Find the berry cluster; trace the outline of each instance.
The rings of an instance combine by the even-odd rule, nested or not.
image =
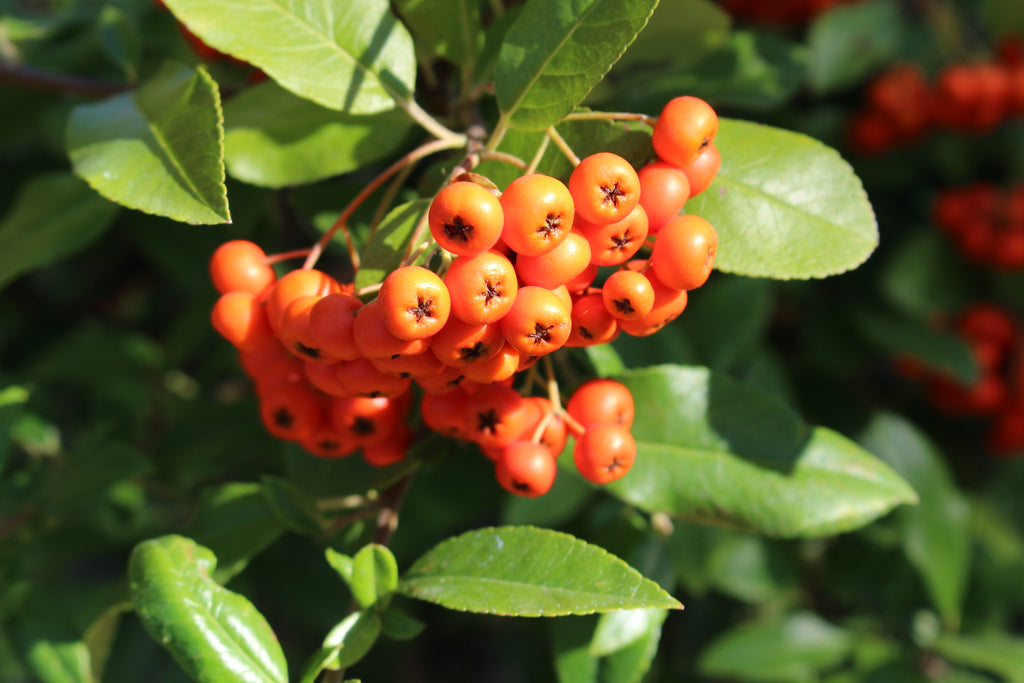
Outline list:
[[[859,0],[773,0],[769,2],[762,0],[721,0],[721,4],[732,16],[756,22],[779,24],[799,24],[807,22],[819,14],[837,5],[855,2]]]
[[[717,115],[702,99],[680,96],[667,104],[654,125],[652,142],[658,158],[636,171],[624,158],[604,151],[581,159],[567,181],[532,172],[515,179],[501,194],[462,175],[441,189],[431,201],[426,222],[441,257],[437,269],[405,264],[387,275],[373,299],[364,303],[349,285],[309,266],[278,277],[260,246],[239,239],[217,248],[209,264],[213,283],[221,295],[210,316],[215,329],[240,350],[241,363],[254,382],[264,425],[275,437],[295,441],[317,457],[341,457],[359,450],[371,465],[388,465],[403,459],[414,437],[407,421],[417,386],[423,424],[434,431],[474,442],[494,461],[498,483],[516,495],[543,495],[553,485],[557,459],[572,432],[574,462],[584,478],[603,484],[625,475],[635,459],[636,445],[630,433],[634,405],[626,387],[611,380],[595,380],[579,386],[563,409],[550,367],[548,397],[525,396],[513,386],[517,375],[562,346],[579,347],[611,342],[620,332],[640,336],[652,334],[684,311],[688,293],[708,279],[717,249],[717,232],[704,218],[680,213],[688,199],[707,188],[721,163],[712,141],[718,129]]]
[[[934,221],[941,230],[950,236],[965,257],[980,264],[996,269],[1018,269],[1024,267],[1024,184],[1005,189],[990,183],[976,183],[968,186],[945,190],[936,197],[933,208]]]
[[[936,128],[973,133],[984,133],[992,130],[1008,118],[1024,115],[1024,64],[1008,58],[991,62],[949,65],[943,68],[932,84],[917,66],[910,64],[894,65],[879,75],[868,85],[865,95],[865,107],[850,120],[848,132],[850,143],[856,151],[866,155],[879,154],[917,140]]]
[[[913,362],[903,362],[900,367],[904,373],[926,382],[929,399],[941,411],[949,415],[987,418],[992,421],[987,436],[989,451],[1004,456],[1024,452],[1024,347],[1024,337],[1020,326],[1011,313],[1000,307],[991,304],[979,303],[966,308],[953,323],[953,328],[968,344],[979,370],[979,376],[971,385],[965,385],[945,375],[926,371]]]

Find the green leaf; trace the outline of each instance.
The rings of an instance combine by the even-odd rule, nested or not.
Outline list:
[[[730,27],[731,17],[720,5],[709,0],[674,0],[670,2],[659,3],[646,27],[615,66],[612,75],[617,76],[622,68],[650,69],[670,65],[674,69],[683,69],[724,39]]]
[[[375,612],[358,611],[349,615],[332,629],[326,637],[323,644],[325,648],[341,647],[337,659],[333,664],[332,668],[347,668],[362,659],[375,643],[381,632],[381,617]]]
[[[600,661],[590,655],[589,648],[596,622],[594,617],[568,617],[555,620],[552,626],[552,647],[554,651],[554,667],[559,683],[598,683]]]
[[[218,559],[217,580],[223,584],[245,568],[250,560],[269,546],[282,535],[285,529],[268,500],[261,485],[257,483],[230,483],[204,490],[192,519],[184,529],[185,533],[197,543],[210,549]]]
[[[959,625],[961,608],[967,583],[971,551],[970,512],[967,502],[955,486],[942,455],[922,433],[904,419],[890,414],[881,414],[871,421],[860,440],[863,445],[891,465],[918,493],[921,502],[916,506],[905,508],[898,512],[903,534],[903,549],[909,561],[921,576],[933,602],[945,621],[953,628]]]
[[[485,44],[480,0],[396,0],[395,5],[405,24],[410,27],[418,47],[427,54],[442,57],[464,66],[473,66]]]
[[[699,661],[700,672],[712,677],[735,678],[747,681],[794,683],[818,681],[817,672],[835,666],[850,654],[853,644],[851,634],[811,613],[796,613],[753,625],[744,625],[726,633],[714,641],[704,652]]]
[[[56,173],[32,177],[20,187],[10,210],[0,221],[0,252],[5,256],[0,262],[0,290],[18,276],[49,264],[81,249],[99,237],[112,223],[117,213],[117,206],[99,197],[77,178],[68,174]]]
[[[92,675],[88,648],[82,641],[51,640],[41,637],[32,642],[24,656],[25,662],[42,683],[95,683],[99,680]]]
[[[354,570],[354,563],[353,558],[347,555],[341,553],[329,547],[325,549],[325,556],[328,563],[345,582],[347,585],[351,586]]]
[[[707,218],[718,231],[719,243],[715,266],[720,270],[751,276],[791,279],[818,278],[845,272],[863,263],[878,245],[878,231],[874,213],[858,177],[836,151],[809,137],[759,124],[723,118],[715,142],[722,156],[722,167],[710,188],[687,203],[686,211]]]
[[[897,58],[903,36],[903,16],[899,4],[893,0],[872,0],[836,7],[819,15],[808,28],[808,80],[812,89],[818,93],[828,93],[863,81],[875,70],[892,62]]]
[[[341,645],[330,647],[323,647],[316,651],[308,660],[306,666],[300,679],[300,683],[314,683],[321,672],[330,668],[336,668],[335,662],[338,654],[341,649]]]
[[[879,281],[882,291],[889,301],[904,311],[924,321],[932,319],[941,314],[955,315],[970,301],[970,286],[969,276],[961,266],[962,258],[944,235],[939,234],[933,227],[927,226],[909,235],[886,256]]]
[[[667,610],[655,609],[643,609],[623,610],[602,614],[595,629],[589,648],[590,655],[594,657],[603,657],[623,649],[643,638],[654,628],[659,628],[667,615]]]
[[[499,55],[495,83],[495,94],[504,120],[517,127],[540,131],[558,122],[575,108],[613,65],[646,24],[657,4],[657,0],[568,0],[564,2],[550,2],[546,0],[529,0],[507,33]]]
[[[395,558],[387,547],[373,543],[362,548],[354,557],[351,584],[352,595],[362,609],[368,609],[374,605],[386,601],[397,588],[398,578],[398,570]]]
[[[368,114],[396,108],[398,102],[411,99],[414,87],[416,67],[412,39],[390,10],[387,0],[249,0],[241,4],[230,0],[166,0],[167,5],[179,20],[211,47],[256,66],[288,90],[331,109],[357,114]]]
[[[201,683],[243,680],[264,683],[287,683],[287,668],[283,653],[272,630],[263,617],[245,597],[222,588],[212,580],[211,575],[216,565],[216,558],[209,550],[184,537],[168,535],[140,543],[133,549],[129,563],[131,590],[138,615],[154,640],[166,647],[189,676]]]
[[[955,663],[983,670],[1004,677],[1010,683],[1024,683],[1024,670],[1020,667],[1024,659],[1024,639],[1013,637],[1004,633],[994,632],[980,635],[958,635],[942,634],[932,644],[935,651],[943,657]]]
[[[137,66],[140,60],[142,52],[142,36],[133,20],[121,9],[114,5],[108,4],[103,7],[99,14],[97,26],[100,42],[104,51],[111,60],[121,68],[128,80],[133,81],[137,80]]]
[[[854,320],[860,333],[870,342],[877,346],[892,359],[903,358],[913,358],[932,369],[957,380],[965,385],[974,384],[979,374],[979,368],[969,346],[961,336],[950,330],[939,330],[922,322],[897,318],[877,309],[869,310],[855,311]]]
[[[274,188],[308,183],[355,170],[390,155],[401,143],[411,124],[409,117],[397,111],[371,115],[357,115],[334,111],[294,95],[270,81],[244,91],[230,99],[225,105],[225,160],[228,172],[234,177],[252,184]]]
[[[636,417],[632,430],[639,447],[635,464],[627,476],[606,486],[607,491],[644,510],[666,512],[686,519],[713,523],[772,536],[797,537],[833,534],[862,526],[902,503],[916,502],[915,493],[890,467],[844,437],[826,428],[807,426],[792,410],[770,395],[702,368],[668,365],[633,370],[617,378],[631,390],[636,404]]]
[[[680,604],[654,583],[605,550],[564,533],[532,527],[505,526],[469,532],[443,541],[418,559],[402,578],[398,591],[410,597],[435,603],[454,610],[514,616],[556,616],[648,607],[681,608]]]
[[[667,613],[661,610],[661,617],[650,624],[650,628],[637,639],[627,646],[618,650],[601,660],[601,667],[600,680],[604,683],[641,683],[651,667],[659,648],[662,624]]]
[[[74,171],[103,196],[128,207],[192,224],[210,224],[231,222],[224,182],[222,113],[217,85],[202,66],[194,70],[169,63],[134,93],[124,93],[94,104],[79,105],[72,110],[67,131],[67,144]]]
[[[287,480],[269,475],[265,475],[262,479],[263,485],[263,492],[271,507],[281,521],[289,528],[301,534],[312,535],[321,532],[325,526],[325,521],[317,508],[314,500],[309,495]]]
[[[382,282],[386,275],[398,267],[410,248],[410,241],[417,226],[428,210],[430,203],[430,199],[418,199],[395,207],[385,217],[363,251],[361,265],[355,279],[355,289],[359,289]]]
[[[748,534],[741,534],[720,530],[717,539],[706,560],[707,574],[712,586],[722,593],[743,601],[760,604],[783,600],[792,595],[798,583],[798,572],[787,562],[788,557],[778,546],[759,536]]]
[[[394,640],[410,640],[419,635],[425,629],[425,624],[393,604],[389,604],[381,616],[382,620],[382,634]]]

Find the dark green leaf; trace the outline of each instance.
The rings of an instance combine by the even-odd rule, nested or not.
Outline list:
[[[811,428],[780,401],[755,389],[698,367],[659,366],[632,371],[618,378],[632,391],[636,405],[636,420],[632,429],[638,445],[637,460],[628,475],[606,486],[609,491],[641,509],[665,512],[688,519],[716,523],[769,535],[788,537],[825,535],[860,527],[900,504],[916,501],[914,491],[888,466],[837,433],[821,427]]]
[[[563,533],[531,527],[498,527],[469,532],[442,542],[417,560],[402,578],[398,590],[405,595],[461,611],[517,616],[555,616],[647,607],[680,608],[679,603],[654,583],[605,550]]]
[[[646,27],[611,71],[614,78],[622,68],[635,68],[639,70],[661,68],[683,69],[725,39],[731,23],[730,15],[720,5],[709,0],[674,0],[659,3]]]
[[[193,70],[167,63],[163,69],[136,92],[117,95],[99,103],[80,105],[73,110],[68,124],[67,143],[74,170],[102,195],[128,207],[194,224],[209,224],[231,222],[224,182],[222,113],[217,85],[203,67]]]
[[[364,609],[368,609],[374,605],[387,600],[396,589],[398,580],[398,570],[395,558],[387,547],[374,543],[364,547],[354,556],[351,584],[352,594],[357,603]]]
[[[938,637],[932,645],[937,653],[955,663],[983,670],[1004,677],[1010,683],[1024,683],[1024,668],[1020,667],[1024,659],[1024,639],[1013,637],[1004,633],[994,632],[981,635],[957,635],[945,634]]]
[[[816,681],[818,671],[832,667],[847,657],[853,645],[850,633],[810,613],[797,613],[761,623],[741,626],[724,634],[713,642],[700,658],[699,666],[704,675],[753,681],[795,683]]]
[[[154,639],[168,649],[188,675],[200,683],[242,680],[265,683],[287,683],[287,667],[280,645],[265,619],[245,597],[222,588],[211,579],[217,560],[210,551],[184,537],[171,535],[146,541],[134,547],[129,564],[131,590],[137,612],[147,630]]]
[[[16,277],[35,269],[45,266],[84,247],[97,238],[109,227],[117,213],[117,206],[93,194],[86,184],[68,174],[56,173],[33,177],[20,187],[11,209],[0,221],[0,252],[5,256],[0,262],[0,290]]]
[[[870,423],[860,440],[863,445],[891,465],[914,489],[920,498],[919,505],[899,510],[899,517],[903,531],[903,547],[908,559],[920,574],[933,602],[945,621],[955,628],[960,622],[960,612],[967,583],[971,549],[968,504],[954,484],[943,457],[926,437],[906,420],[890,414],[881,414]]]
[[[877,310],[865,310],[857,312],[854,318],[861,334],[870,342],[880,348],[890,359],[913,358],[929,368],[957,380],[965,385],[971,385],[978,377],[979,369],[969,346],[961,336],[951,331],[938,330],[921,322],[897,318]]]
[[[721,592],[743,601],[762,604],[786,599],[794,594],[798,576],[796,568],[787,563],[787,557],[777,546],[759,536],[721,531],[707,559],[707,575],[712,586]]]
[[[376,232],[365,248],[362,255],[362,263],[355,279],[355,286],[357,290],[383,281],[386,275],[398,267],[407,253],[411,251],[410,241],[417,226],[428,210],[430,203],[429,199],[419,199],[401,205],[391,210],[380,224]]]
[[[772,282],[743,277],[715,277],[688,301],[686,311],[677,324],[692,344],[702,364],[716,370],[727,370],[745,356],[752,354],[755,347],[764,338],[774,306]]]
[[[184,529],[185,533],[199,544],[210,549],[218,559],[219,565],[216,576],[219,582],[224,583],[244,569],[251,559],[268,547],[284,532],[285,528],[270,505],[261,485],[256,483],[230,483],[204,490],[192,519]]]
[[[959,265],[962,259],[952,246],[947,238],[930,226],[914,232],[896,246],[887,256],[879,279],[882,291],[890,302],[904,311],[924,321],[932,319],[938,314],[957,314],[968,302],[970,297],[967,276]]]
[[[179,20],[211,47],[257,66],[288,90],[331,109],[366,114],[392,109],[399,101],[411,99],[415,81],[415,59],[411,37],[391,12],[387,0],[325,0],[251,0],[241,4],[228,0],[166,0],[167,5]]]
[[[688,202],[686,210],[709,220],[718,231],[719,243],[715,268],[744,275],[788,279],[825,277],[850,270],[865,261],[878,244],[878,231],[874,214],[861,183],[851,168],[834,150],[807,136],[754,123],[723,119],[715,142],[722,156],[721,170],[709,189]]]
[[[407,116],[397,111],[371,115],[355,115],[331,110],[296,96],[270,81],[242,92],[225,103],[225,162],[232,177],[257,185],[275,188],[312,182],[357,169],[391,154],[402,141],[411,124]]]
[[[895,0],[870,0],[836,7],[819,15],[808,28],[808,79],[811,86],[818,93],[831,92],[860,82],[877,69],[894,61],[901,46],[903,27],[901,8]]]
[[[516,127],[541,130],[556,123],[575,108],[622,54],[647,22],[657,4],[657,0],[575,0],[553,3],[546,0],[529,0],[507,33],[499,55],[495,85],[497,100],[504,119]]]
[[[589,647],[596,623],[595,617],[567,617],[555,620],[552,626],[552,642],[554,653],[554,667],[559,683],[597,683],[599,672],[599,660],[590,655]]]
[[[321,532],[324,528],[325,522],[317,507],[314,499],[289,481],[266,474],[263,478],[263,492],[273,510],[281,521],[287,526],[298,533],[310,535]]]
[[[397,0],[394,6],[412,32],[418,47],[428,55],[443,57],[463,66],[472,67],[483,48],[484,34],[481,19],[481,0]]]
[[[332,629],[324,639],[324,648],[341,647],[336,661],[332,663],[333,667],[346,668],[354,664],[364,657],[376,641],[381,632],[381,617],[375,612],[358,611],[349,615]]]
[[[111,60],[121,68],[128,80],[133,81],[137,79],[137,66],[141,57],[142,49],[142,37],[138,28],[131,18],[120,8],[109,3],[103,7],[99,14],[97,27],[101,44],[104,50]]]
[[[419,635],[425,629],[425,624],[393,604],[389,604],[381,616],[382,620],[382,634],[392,639],[399,640],[410,640]]]

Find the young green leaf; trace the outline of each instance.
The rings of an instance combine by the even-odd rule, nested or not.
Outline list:
[[[117,206],[99,197],[77,178],[64,173],[33,176],[20,187],[11,209],[0,221],[0,253],[5,255],[0,261],[0,290],[16,277],[35,269],[47,265],[84,247],[97,238],[110,226],[117,214]]]
[[[935,606],[947,624],[954,628],[959,625],[961,608],[967,583],[971,552],[970,515],[967,502],[956,487],[943,457],[926,437],[912,425],[903,419],[891,414],[881,414],[870,423],[859,442],[888,463],[913,487],[920,497],[919,505],[902,509],[899,513],[904,553],[921,576]]]
[[[818,680],[817,672],[835,666],[848,656],[853,646],[852,634],[810,613],[794,613],[760,623],[741,626],[720,636],[704,651],[699,663],[700,672],[715,678],[737,679],[747,681],[789,683]]]
[[[409,243],[418,224],[429,208],[430,199],[418,199],[393,208],[382,221],[373,237],[366,246],[362,256],[362,264],[355,278],[355,286],[357,290],[367,286],[382,282],[386,275],[397,268],[406,254],[411,250]]]
[[[217,85],[202,66],[195,70],[168,63],[136,92],[117,95],[98,103],[79,105],[72,110],[67,129],[67,144],[74,171],[99,193],[111,200],[131,208],[193,224],[210,224],[231,222],[224,179],[222,112]]]
[[[550,2],[546,0],[529,0],[507,33],[499,55],[495,83],[495,92],[504,120],[519,128],[542,130],[556,123],[575,108],[613,65],[646,24],[657,4],[657,0],[572,0],[565,2]]]
[[[390,155],[402,141],[412,122],[401,112],[394,111],[371,115],[355,115],[331,110],[296,96],[271,81],[245,90],[225,103],[225,160],[228,172],[234,177],[252,184],[274,188],[308,183],[351,171]]]
[[[315,683],[320,673],[325,670],[338,667],[335,663],[342,646],[337,645],[332,647],[323,647],[319,649],[308,659],[302,675],[300,679],[300,683]]]
[[[410,640],[419,635],[425,629],[425,624],[398,607],[391,603],[381,615],[382,623],[382,635],[395,640]]]
[[[665,512],[687,519],[716,523],[773,536],[792,537],[827,535],[856,528],[873,520],[899,504],[917,501],[914,492],[890,467],[844,437],[828,429],[810,427],[780,401],[749,386],[701,368],[668,365],[638,369],[616,378],[632,390],[636,404],[636,418],[632,430],[639,447],[635,464],[627,476],[606,486],[608,491],[644,510]]]
[[[358,604],[364,609],[368,609],[376,604],[386,601],[396,589],[398,580],[398,570],[395,558],[387,547],[374,543],[362,548],[354,557],[351,584],[352,594]]]
[[[273,632],[263,617],[245,597],[223,588],[211,579],[217,560],[209,550],[182,536],[168,535],[140,543],[133,550],[128,564],[132,596],[141,621],[154,640],[166,647],[191,678],[198,681],[251,681],[255,683],[287,683],[287,668],[283,653]]]
[[[623,649],[641,639],[650,632],[652,628],[659,628],[668,614],[665,609],[644,609],[622,610],[604,614],[600,616],[589,647],[589,654],[594,657],[606,656]]]
[[[166,0],[167,5],[179,20],[211,47],[256,66],[288,90],[331,109],[357,114],[368,114],[395,108],[398,101],[412,99],[416,68],[412,38],[391,12],[387,0],[250,0],[240,3],[229,0]]]
[[[715,226],[720,240],[715,265],[716,269],[751,276],[785,279],[819,278],[847,271],[863,263],[878,245],[878,231],[874,213],[859,178],[836,151],[807,136],[759,124],[723,118],[715,142],[722,156],[721,168],[710,188],[687,203],[686,211],[704,217]]]
[[[323,645],[326,648],[340,647],[337,658],[332,664],[332,668],[347,668],[362,659],[375,643],[381,632],[381,617],[374,611],[357,611],[349,615],[335,626],[325,638]]]
[[[329,547],[325,549],[325,557],[328,563],[346,583],[346,585],[351,586],[354,570],[354,563],[353,558],[347,555],[341,553]]]
[[[419,558],[401,579],[398,590],[406,596],[439,604],[450,609],[511,616],[556,616],[648,607],[669,609],[680,608],[680,604],[656,584],[607,551],[567,534],[539,528],[509,526],[477,530],[447,539]]]

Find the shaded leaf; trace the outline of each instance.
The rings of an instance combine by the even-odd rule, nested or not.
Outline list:
[[[288,90],[331,109],[364,114],[393,109],[398,101],[411,99],[415,81],[415,60],[411,36],[391,12],[387,0],[249,0],[241,4],[230,0],[166,0],[167,5],[179,20],[211,47],[258,67]]]
[[[1004,677],[1011,683],[1024,683],[1024,668],[1020,667],[1024,659],[1024,639],[1013,637],[1004,633],[995,632],[981,635],[958,635],[942,634],[932,644],[935,651],[952,662],[986,671]]]
[[[225,105],[225,160],[228,172],[234,177],[256,185],[275,188],[308,183],[355,170],[387,156],[396,150],[411,125],[411,120],[399,111],[370,115],[357,115],[334,111],[298,97],[271,81],[248,89],[230,99]]]
[[[18,276],[49,264],[81,249],[100,236],[112,223],[117,213],[117,206],[97,196],[83,181],[68,174],[56,173],[32,177],[20,187],[11,209],[0,221],[0,252],[5,256],[0,262],[0,290]]]
[[[129,566],[132,596],[140,619],[154,640],[166,647],[189,676],[201,683],[240,680],[271,683],[287,683],[287,665],[276,637],[263,617],[245,597],[222,588],[211,579],[217,560],[209,550],[184,537],[171,535],[142,542],[132,550]]]
[[[382,620],[382,634],[392,639],[399,640],[410,640],[419,635],[425,629],[425,624],[393,604],[390,604],[381,616]]]
[[[809,426],[776,398],[700,367],[658,366],[631,371],[617,378],[631,390],[636,404],[636,418],[632,430],[639,448],[635,464],[627,476],[606,486],[607,490],[644,510],[665,512],[691,520],[715,523],[772,536],[792,537],[825,535],[860,527],[900,504],[916,501],[914,492],[890,467],[844,437],[828,429]]]
[[[921,576],[934,604],[947,623],[954,627],[959,624],[961,607],[967,583],[971,551],[970,512],[967,502],[956,487],[942,455],[925,435],[904,419],[890,414],[881,414],[874,418],[860,438],[862,444],[888,463],[914,488],[920,499],[919,505],[898,510],[902,531],[902,545],[907,558]]]
[[[325,648],[340,647],[337,658],[332,664],[332,668],[345,668],[354,664],[364,657],[376,641],[381,632],[381,617],[375,612],[358,611],[349,615],[333,628],[326,637],[323,644]]]
[[[808,82],[817,93],[827,93],[863,81],[875,70],[894,61],[898,54],[903,33],[902,13],[898,3],[893,0],[873,0],[835,7],[817,16],[808,29]]]
[[[323,530],[325,522],[314,501],[309,495],[287,480],[269,475],[265,475],[262,479],[263,485],[263,492],[271,507],[281,521],[287,526],[298,533],[310,535],[318,533]]]
[[[851,651],[853,643],[850,633],[810,613],[796,613],[760,623],[740,626],[717,638],[704,652],[699,661],[699,668],[704,674],[715,677],[737,678],[746,681],[793,683],[816,681],[818,671],[834,666],[847,657]]]
[[[720,270],[751,276],[791,279],[824,277],[851,270],[866,260],[878,244],[878,231],[874,213],[859,179],[836,151],[807,136],[759,124],[723,118],[715,142],[722,156],[722,166],[710,188],[687,203],[686,211],[707,218],[718,231],[719,245],[715,265]]]
[[[410,27],[418,46],[427,54],[443,57],[463,66],[473,66],[483,48],[485,35],[482,25],[481,0],[396,0],[395,5],[405,24]]]
[[[98,103],[79,105],[72,110],[67,129],[67,144],[74,171],[104,197],[128,207],[193,224],[209,224],[231,222],[224,182],[222,113],[217,85],[203,67],[192,69],[169,63],[135,92],[120,94]]]
[[[419,558],[400,580],[399,591],[410,597],[436,603],[454,610],[515,616],[556,616],[645,607],[680,608],[679,603],[654,583],[605,550],[563,533],[531,527],[497,527],[470,532],[446,540]]]
[[[529,0],[506,34],[499,56],[495,81],[495,92],[502,116],[514,126],[539,131],[556,123],[573,110],[611,67],[646,24],[657,4],[657,0],[575,0],[553,3],[546,0]]]
[[[430,199],[418,199],[398,206],[391,210],[383,220],[363,251],[361,266],[355,277],[355,289],[359,289],[382,282],[386,275],[397,268],[410,250],[409,243],[417,226],[428,210],[430,203]]]

